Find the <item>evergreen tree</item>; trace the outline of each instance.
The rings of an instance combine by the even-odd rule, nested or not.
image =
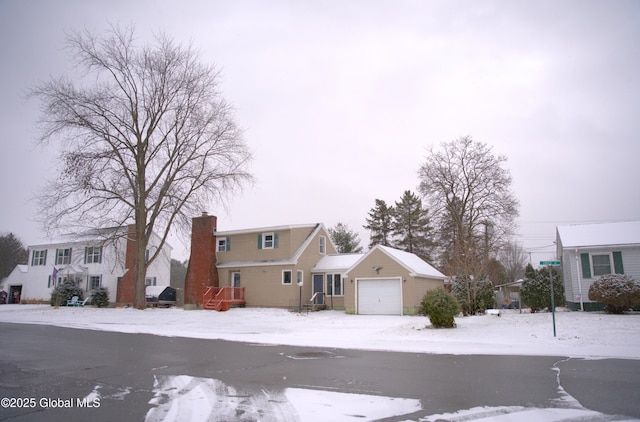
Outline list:
[[[329,228],[328,231],[331,238],[337,249],[338,253],[360,253],[363,249],[360,245],[359,235],[352,230],[345,224],[339,221],[333,228]]]
[[[375,202],[375,207],[370,210],[366,222],[367,224],[363,227],[371,232],[369,246],[370,248],[376,245],[390,246],[391,244],[390,240],[392,228],[393,216],[393,207],[388,206],[384,200],[376,199]]]
[[[18,264],[26,264],[28,259],[27,250],[22,243],[13,233],[8,233],[10,234],[0,236],[0,280],[8,276]]]
[[[434,246],[432,238],[432,230],[427,210],[423,208],[421,199],[407,189],[404,193],[400,201],[395,203],[393,216],[392,233],[394,237],[394,246],[405,251],[416,254],[427,261],[431,261],[431,252]]]

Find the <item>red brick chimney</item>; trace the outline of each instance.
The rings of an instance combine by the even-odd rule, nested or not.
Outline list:
[[[128,231],[126,240],[125,273],[122,277],[118,277],[116,297],[116,302],[123,304],[132,304],[134,301],[134,270],[135,248],[135,225],[128,225]]]
[[[219,287],[219,282],[216,264],[216,240],[215,233],[217,225],[217,220],[216,216],[210,216],[205,212],[199,217],[192,218],[192,232],[190,258],[185,280],[184,293],[184,305],[202,305],[205,286],[212,286]]]

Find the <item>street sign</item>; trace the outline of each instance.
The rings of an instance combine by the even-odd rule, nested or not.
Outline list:
[[[540,266],[559,266],[561,265],[560,261],[540,261]]]

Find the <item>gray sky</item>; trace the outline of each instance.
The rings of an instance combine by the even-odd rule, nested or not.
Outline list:
[[[368,234],[362,227],[376,197],[392,205],[407,189],[417,193],[419,165],[425,161],[428,147],[468,135],[493,147],[493,152],[507,156],[514,191],[521,204],[517,238],[531,254],[533,262],[553,257],[556,224],[640,219],[640,1],[299,1],[172,1],[0,0],[0,167],[1,183],[0,232],[14,232],[26,245],[43,241],[32,200],[46,179],[56,176],[56,148],[41,149],[35,146],[38,103],[23,95],[32,84],[72,70],[70,59],[61,48],[67,31],[84,27],[101,32],[110,23],[135,24],[140,40],[162,30],[201,51],[203,61],[216,64],[222,71],[222,92],[237,110],[237,119],[254,154],[252,170],[258,181],[224,205],[212,204],[208,212],[218,215],[219,230],[320,222],[330,227],[341,221],[360,233],[363,246],[368,244]],[[174,256],[181,259],[188,257],[182,242],[173,238]]]

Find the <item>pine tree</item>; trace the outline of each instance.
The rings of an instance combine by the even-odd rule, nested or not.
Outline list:
[[[432,230],[427,210],[423,208],[421,199],[407,189],[404,193],[400,201],[395,203],[393,216],[392,233],[395,239],[394,246],[407,252],[414,253],[427,261],[431,261],[431,254],[434,244],[432,237]]]
[[[338,253],[361,253],[363,248],[360,245],[359,235],[352,230],[345,223],[339,222],[332,228],[329,228],[328,231],[331,238],[337,249]]]
[[[363,227],[371,232],[369,247],[373,247],[379,244],[385,246],[391,246],[390,238],[392,229],[393,211],[393,207],[389,207],[384,200],[376,199],[375,202],[375,207],[369,211],[369,216],[366,220],[367,225],[363,226]]]

